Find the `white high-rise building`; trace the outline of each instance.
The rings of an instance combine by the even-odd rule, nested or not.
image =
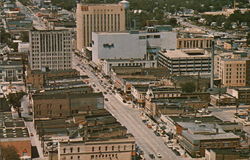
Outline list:
[[[152,32],[148,31],[146,32],[132,31],[130,32],[92,32],[92,61],[98,64],[100,60],[111,59],[137,59],[139,58],[144,59],[149,48],[150,49],[176,49],[176,32]]]
[[[71,31],[65,30],[48,30],[44,31],[40,30],[41,31],[31,31],[30,34],[30,53],[29,58],[30,66],[32,70],[41,70],[42,67],[47,67],[52,70],[62,70],[71,69],[72,67],[73,44],[72,40],[73,34]]]

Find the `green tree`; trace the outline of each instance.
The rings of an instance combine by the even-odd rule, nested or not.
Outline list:
[[[10,93],[7,97],[9,104],[12,105],[16,110],[17,108],[17,111],[20,118],[21,116],[20,108],[21,106],[21,100],[26,93],[22,91],[20,92],[14,93]]]
[[[24,42],[29,42],[29,33],[27,32],[22,32],[20,38],[21,41]]]
[[[0,147],[2,154],[0,158],[8,160],[20,160],[19,156],[16,150],[17,149],[12,146],[10,146],[4,147],[0,146]]]
[[[182,83],[181,86],[183,92],[188,93],[193,93],[196,89],[195,83],[191,82],[185,82],[187,83]]]
[[[10,42],[11,36],[10,34],[5,31],[6,30],[2,28],[0,31],[0,41],[1,43],[5,43],[8,44]]]
[[[247,37],[247,45],[250,45],[250,32],[248,32]]]

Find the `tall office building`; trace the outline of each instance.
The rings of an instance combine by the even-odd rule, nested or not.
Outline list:
[[[124,31],[126,27],[125,26],[125,10],[123,5],[119,4],[84,4],[80,3],[78,4],[77,5],[76,15],[77,25],[77,48],[80,52],[84,47],[90,46],[91,44],[92,36],[92,32],[113,32]]]
[[[41,70],[43,66],[44,67],[47,67],[52,70],[62,70],[71,69],[72,67],[73,44],[72,40],[73,34],[71,31],[65,30],[42,30],[38,31],[31,31],[30,34],[30,54],[29,58],[30,66],[32,70]]]

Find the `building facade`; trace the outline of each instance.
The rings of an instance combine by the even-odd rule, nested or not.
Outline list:
[[[82,159],[87,160],[100,159],[104,160],[106,159],[127,160],[132,160],[132,157],[135,153],[135,141],[133,137],[129,137],[125,138],[126,137],[122,138],[112,139],[96,141],[85,142],[81,141],[71,142],[61,142],[59,143],[58,156],[58,160],[66,160],[70,159],[75,160],[80,160]]]
[[[99,63],[100,60],[105,59],[121,59],[142,58],[140,59],[146,58],[146,53],[150,50],[171,49],[176,49],[176,32],[160,32],[154,29],[149,29],[141,32],[137,31],[125,32],[109,33],[105,32],[98,32],[100,33],[94,32],[92,35],[92,59],[95,63]]]
[[[26,82],[28,87],[35,89],[44,89],[44,86],[46,82],[46,79],[58,77],[61,77],[62,80],[64,77],[75,76],[79,76],[80,74],[77,70],[71,69],[68,70],[51,70],[53,71],[47,70],[28,70],[27,73]]]
[[[22,61],[18,61],[4,60],[0,60],[0,82],[9,82],[22,81],[23,79],[23,65]]]
[[[207,51],[199,49],[190,49],[186,50],[182,49],[184,50],[163,50],[159,52],[158,57],[158,65],[163,67],[167,67],[169,71],[171,74],[182,75],[196,75],[201,74],[206,75],[210,74],[211,70],[211,59],[210,55]]]
[[[193,49],[195,48],[208,49],[212,47],[212,42],[213,38],[178,38],[177,41],[177,49]]]
[[[217,70],[218,78],[221,80],[221,84],[225,87],[239,87],[246,86],[250,78],[247,75],[249,71],[248,67],[249,68],[250,67],[249,62],[250,60],[247,58],[241,58],[237,56],[233,55],[230,55],[226,57],[218,57],[217,62]]]
[[[64,91],[61,91],[65,93],[49,93],[44,92],[44,94],[33,95],[33,111],[34,119],[53,118],[63,118],[71,116],[76,115],[82,112],[86,112],[91,109],[99,108],[103,108],[104,106],[104,99],[102,93],[84,93],[86,94],[80,93],[70,94],[70,95]]]
[[[245,87],[241,88],[229,88],[227,89],[227,93],[236,98],[238,102],[238,103],[243,104],[250,104],[250,87]]]
[[[125,26],[125,10],[122,5],[116,4],[84,4],[78,3],[80,4],[77,4],[76,14],[77,28],[77,50],[82,51],[82,49],[91,45],[92,37],[92,32],[114,32],[123,31],[126,29]]]
[[[49,30],[43,31],[39,30],[41,31],[31,31],[30,34],[30,53],[29,58],[30,66],[31,70],[41,70],[43,66],[44,67],[47,67],[52,70],[60,70],[71,69],[72,67],[73,44],[72,40],[73,34],[71,31],[65,30]]]
[[[202,123],[196,124],[198,123],[188,122],[179,122],[179,127],[182,128],[180,141],[180,145],[193,157],[204,157],[205,155],[205,150],[208,149],[214,148],[215,149],[234,149],[239,147],[240,141],[240,137],[230,132],[228,133],[224,131],[221,127],[215,124]]]
[[[157,61],[155,60],[151,60],[135,59],[107,59],[102,62],[102,69],[105,74],[108,75],[110,74],[112,67],[134,67],[151,68],[156,68],[157,66]]]

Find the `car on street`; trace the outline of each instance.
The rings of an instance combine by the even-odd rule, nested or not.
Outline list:
[[[149,156],[151,159],[155,159],[155,158],[154,154],[149,154]]]
[[[157,155],[158,158],[162,158],[162,156],[159,152]]]

